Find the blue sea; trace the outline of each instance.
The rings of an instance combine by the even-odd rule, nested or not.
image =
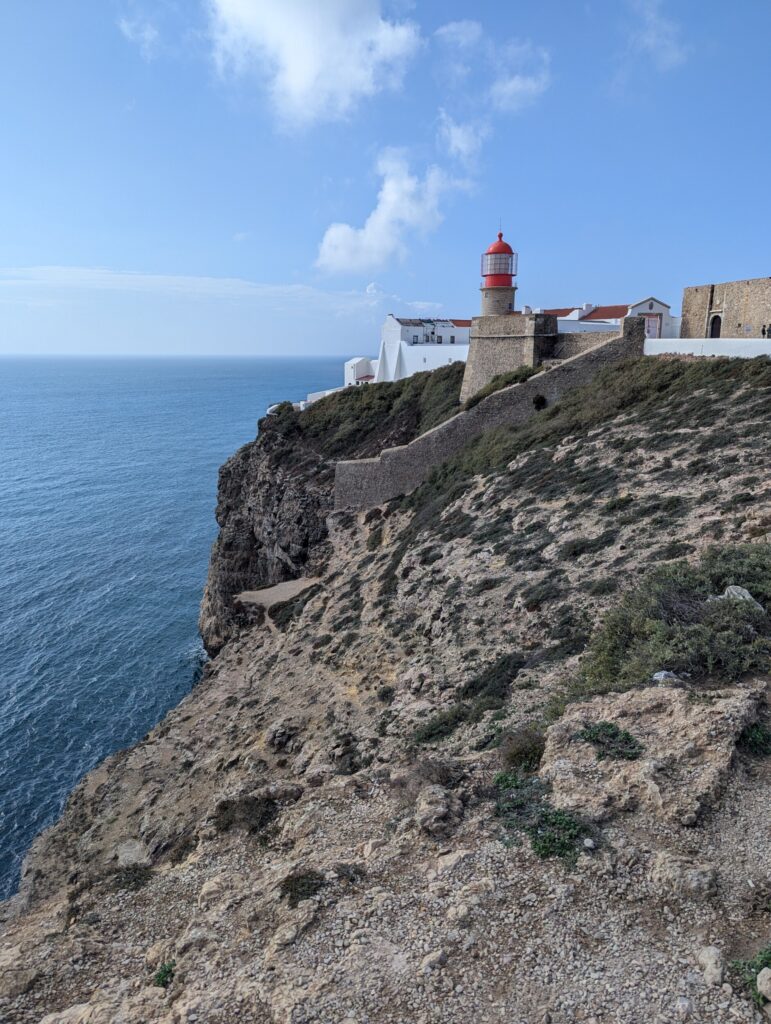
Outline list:
[[[204,656],[197,632],[197,617],[215,526],[217,467],[256,433],[256,422],[270,403],[342,384],[342,359],[319,360],[61,360],[0,360],[0,773],[0,898],[16,889],[21,861],[35,835],[57,817],[69,792],[85,772],[110,753],[138,741],[191,688]]]

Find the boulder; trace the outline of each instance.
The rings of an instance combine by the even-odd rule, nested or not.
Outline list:
[[[416,820],[421,829],[431,835],[437,837],[445,836],[452,830],[461,818],[463,813],[463,805],[459,798],[439,784],[434,784],[423,787],[418,794],[416,806]]]
[[[733,687],[707,693],[705,700],[694,700],[686,690],[669,686],[652,686],[641,690],[599,696],[587,702],[570,705],[561,719],[549,729],[539,776],[552,785],[552,802],[561,809],[574,811],[591,820],[603,820],[622,812],[640,810],[656,818],[683,825],[693,825],[702,809],[715,801],[729,769],[737,740],[744,727],[753,719],[762,689]],[[593,745],[581,739],[579,735],[588,725],[607,721],[632,734],[642,748],[636,760],[621,760],[608,756],[600,760]]]
[[[771,968],[765,967],[758,973],[756,980],[756,986],[760,994],[771,1003]]]
[[[650,873],[651,880],[656,887],[684,896],[705,896],[714,894],[716,889],[717,873],[715,866],[706,862],[698,863],[687,857],[677,855],[668,851],[661,851],[655,855]]]
[[[705,983],[711,986],[717,986],[722,985],[724,965],[721,951],[716,946],[708,946],[701,949],[697,956],[697,961],[702,969]]]

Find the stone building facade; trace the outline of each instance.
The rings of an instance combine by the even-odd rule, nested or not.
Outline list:
[[[682,311],[681,338],[761,338],[771,335],[771,278],[759,278],[684,288]]]

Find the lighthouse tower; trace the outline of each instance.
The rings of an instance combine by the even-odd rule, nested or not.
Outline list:
[[[481,269],[483,280],[481,287],[481,316],[508,314],[515,310],[515,295],[517,287],[514,281],[517,271],[517,255],[508,243],[503,240],[503,234],[499,231],[497,239],[482,256]]]

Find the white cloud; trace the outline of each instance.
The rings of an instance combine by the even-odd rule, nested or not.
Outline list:
[[[145,60],[150,61],[156,56],[160,42],[160,34],[157,28],[149,21],[140,18],[130,19],[124,17],[119,20],[118,27],[125,38],[130,42],[138,47],[142,56]]]
[[[329,291],[304,284],[269,284],[238,278],[153,274],[88,267],[36,266],[23,268],[0,268],[0,303],[39,301],[42,294],[47,305],[53,304],[57,296],[64,297],[70,293],[106,292],[119,293],[140,293],[147,296],[176,298],[183,297],[186,301],[203,300],[241,301],[250,300],[272,310],[296,312],[298,308],[312,308],[334,316],[356,315],[379,304],[387,296],[378,290]]]
[[[532,103],[542,95],[550,85],[550,56],[548,50],[525,43],[509,43],[496,52],[494,62],[497,74],[489,91],[489,98],[494,107],[501,112],[516,113]]]
[[[238,74],[257,71],[267,82],[274,107],[281,121],[294,127],[345,116],[361,101],[387,88],[398,88],[420,42],[419,29],[411,22],[391,22],[382,18],[379,0],[208,0],[216,60],[221,72],[231,70]]]
[[[483,143],[490,133],[489,125],[484,122],[457,122],[442,108],[440,108],[438,134],[440,143],[448,149],[451,155],[467,163],[471,161],[478,153]]]
[[[319,248],[316,264],[320,269],[331,272],[359,272],[383,267],[395,258],[402,257],[406,250],[405,235],[412,231],[427,232],[437,227],[442,218],[438,203],[445,192],[461,183],[449,179],[440,168],[433,166],[428,168],[423,180],[411,173],[405,154],[401,150],[387,149],[382,152],[377,163],[377,172],[383,179],[375,207],[360,229],[344,223],[334,223],[327,228]]]
[[[632,31],[630,41],[632,48],[640,49],[651,55],[654,66],[660,71],[669,71],[684,63],[688,57],[689,49],[683,41],[679,25],[662,12],[663,0],[629,0],[629,5],[640,21]]]
[[[471,20],[460,20],[445,24],[435,31],[435,35],[439,41],[447,45],[463,49],[472,47],[482,40],[483,28],[479,22]]]

